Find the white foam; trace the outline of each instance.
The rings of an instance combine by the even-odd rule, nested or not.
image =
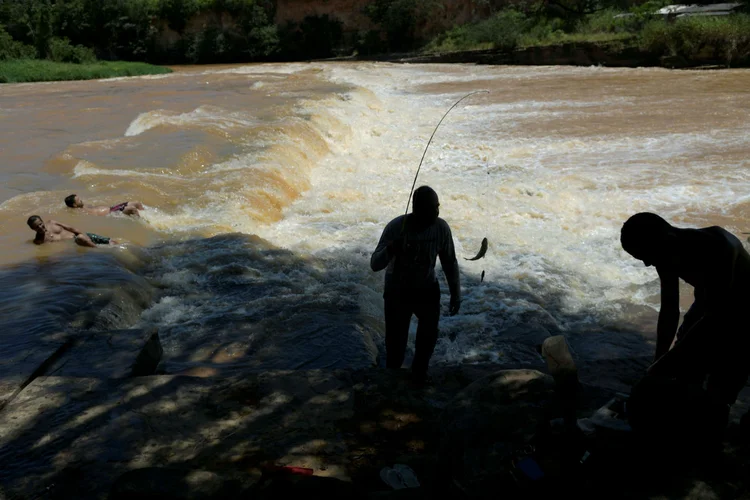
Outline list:
[[[509,138],[488,133],[498,122],[536,120],[554,113],[586,113],[602,106],[633,106],[638,104],[626,97],[607,102],[531,101],[483,107],[472,105],[457,108],[438,131],[424,162],[418,184],[431,184],[441,196],[441,212],[451,225],[459,256],[472,256],[484,236],[490,238],[488,257],[478,262],[459,261],[466,284],[485,270],[487,280],[481,286],[465,284],[464,314],[441,322],[446,331],[472,332],[460,355],[446,347],[438,356],[470,356],[482,338],[500,334],[513,324],[528,324],[527,315],[538,317],[540,308],[552,314],[550,321],[561,329],[595,324],[592,314],[615,322],[621,313],[618,301],[651,306],[646,297],[631,293],[631,285],[652,283],[655,273],[623,252],[618,242],[621,223],[636,210],[655,210],[670,218],[690,209],[705,213],[722,210],[726,203],[741,199],[731,194],[750,187],[746,179],[735,179],[730,183],[695,185],[694,171],[707,172],[704,160],[692,160],[698,151],[719,148],[742,140],[743,132],[736,129],[639,137],[614,136],[525,138],[513,135],[512,123],[508,127]],[[464,74],[441,75],[417,67],[332,67],[327,74],[337,83],[361,86],[344,104],[325,103],[329,113],[352,128],[347,148],[338,149],[311,173],[312,189],[286,211],[286,218],[278,224],[257,228],[261,236],[290,249],[322,255],[333,249],[350,249],[355,255],[351,279],[378,288],[383,277],[367,275],[368,259],[386,222],[403,213],[410,185],[429,134],[456,96],[439,97],[409,92],[423,83],[482,80],[489,73],[494,78],[560,77],[560,69],[537,70],[525,68],[504,74],[502,69],[466,68]],[[666,168],[663,162],[684,156],[685,168]],[[525,289],[535,300],[516,300],[512,296]],[[571,75],[605,70],[583,68],[570,70]]]
[[[160,178],[173,180],[174,176],[170,174],[166,174],[144,171],[117,169],[105,169],[97,167],[95,164],[86,160],[80,160],[73,169],[73,178],[88,176],[105,176],[128,177]]]
[[[246,129],[258,124],[248,113],[228,111],[214,106],[201,106],[190,112],[186,113],[176,113],[165,110],[157,110],[141,113],[128,127],[124,135],[130,137],[139,135],[153,128],[164,125],[171,125],[183,127],[194,126],[206,129],[213,128],[228,132],[240,129]]]
[[[441,212],[452,228],[464,284],[462,315],[441,319],[441,337],[435,356],[436,361],[532,359],[534,350],[513,351],[520,340],[530,346],[549,333],[591,331],[632,319],[623,304],[652,311],[656,274],[622,251],[618,232],[624,220],[635,211],[651,210],[673,219],[686,213],[721,213],[729,206],[750,201],[750,180],[744,159],[729,163],[709,152],[742,147],[746,132],[742,127],[669,133],[643,131],[578,135],[562,130],[530,137],[519,132],[556,120],[584,120],[644,105],[637,97],[616,97],[606,100],[553,100],[549,96],[481,106],[469,98],[446,118],[427,153],[417,184],[433,185],[441,197]],[[316,64],[256,65],[221,71],[270,78],[280,75],[306,72],[352,89],[320,99],[296,99],[292,114],[254,136],[257,151],[206,167],[201,202],[185,204],[172,214],[155,210],[149,219],[155,227],[171,232],[241,232],[258,234],[276,246],[325,262],[326,283],[317,282],[318,269],[301,267],[292,281],[309,287],[305,293],[312,296],[332,290],[326,301],[332,307],[356,286],[361,308],[378,317],[383,275],[370,272],[368,259],[388,221],[404,212],[411,184],[428,138],[445,112],[466,91],[429,94],[421,87],[428,84],[474,82],[473,86],[525,85],[527,79],[581,78],[623,71],[604,68],[517,68],[444,65],[428,66],[360,63],[343,65]],[[253,116],[235,116],[226,110],[200,108],[180,115],[158,112],[142,115],[131,124],[126,135],[136,135],[158,125],[236,127],[253,126]],[[263,210],[247,201],[259,193],[273,197],[283,209],[283,220],[264,218]],[[269,174],[304,193],[296,202],[276,187],[252,180],[255,173]],[[485,258],[474,263],[463,260],[476,252],[484,236],[491,246]],[[205,313],[200,304],[196,310],[178,308],[186,322]],[[248,307],[248,313],[260,310],[274,298],[268,296]],[[78,164],[76,176],[92,172],[95,167]],[[233,270],[221,267],[207,270],[232,275]],[[241,276],[226,279],[249,280],[240,268]],[[443,307],[447,308],[447,291],[444,286]],[[189,279],[178,273],[174,280]],[[478,283],[482,270],[486,281]]]

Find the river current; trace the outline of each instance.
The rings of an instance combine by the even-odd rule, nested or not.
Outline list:
[[[464,301],[459,316],[447,317],[448,290],[440,272],[444,315],[433,363],[539,361],[535,348],[549,334],[564,333],[579,357],[598,359],[652,354],[659,293],[657,274],[621,250],[618,230],[630,214],[652,210],[680,227],[720,224],[739,237],[750,228],[750,71],[680,71],[586,67],[501,67],[465,65],[401,65],[381,63],[308,63],[181,68],[172,75],[82,82],[5,85],[0,88],[0,312],[6,369],[28,346],[77,331],[158,327],[165,350],[165,368],[172,372],[192,367],[274,369],[363,367],[381,362],[383,347],[382,273],[372,273],[368,261],[386,223],[404,212],[412,180],[430,134],[447,109],[468,92],[489,90],[466,99],[445,118],[426,155],[417,185],[428,184],[440,194],[441,216],[450,224],[459,258]],[[25,220],[33,213],[123,241],[115,249],[81,249],[69,242],[36,247]],[[139,199],[146,207],[139,221],[122,216],[93,217],[64,207],[63,198],[74,192],[93,205]],[[486,258],[468,262],[485,238],[490,241]],[[683,286],[682,307],[691,303],[691,290]]]

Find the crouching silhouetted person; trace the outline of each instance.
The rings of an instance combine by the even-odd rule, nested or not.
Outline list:
[[[748,321],[745,314],[750,303],[750,256],[736,237],[719,226],[696,229],[676,228],[654,213],[638,213],[627,220],[621,230],[621,245],[632,256],[657,269],[661,285],[661,301],[657,329],[656,353],[646,377],[634,387],[628,405],[628,413],[633,429],[658,440],[680,439],[693,442],[715,442],[721,438],[728,419],[729,409],[746,383],[750,371]],[[695,299],[679,327],[679,278],[693,286]]]

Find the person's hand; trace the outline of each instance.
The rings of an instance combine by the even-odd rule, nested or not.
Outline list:
[[[459,313],[461,303],[460,299],[455,298],[451,297],[450,301],[449,312],[450,316],[454,316]]]
[[[388,245],[388,251],[389,255],[394,256],[398,256],[403,253],[404,245],[404,239],[400,237],[391,241]]]

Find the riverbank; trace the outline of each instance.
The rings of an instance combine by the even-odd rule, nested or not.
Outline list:
[[[333,60],[352,60],[375,61],[418,64],[423,63],[462,63],[488,65],[551,66],[595,66],[635,68],[640,67],[661,67],[673,69],[702,68],[716,69],[729,67],[724,56],[711,51],[706,51],[691,59],[675,56],[664,56],[642,49],[635,44],[617,41],[593,42],[577,41],[551,45],[535,46],[517,49],[484,49],[427,53],[415,52],[369,56],[356,56],[349,58],[338,58]],[[731,67],[750,67],[750,57],[735,62]]]
[[[167,74],[172,72],[170,68],[139,62],[109,61],[101,61],[79,64],[57,62],[46,60],[12,60],[10,61],[0,61],[0,83],[15,83],[84,80],[149,75]]]
[[[422,487],[399,494],[398,498],[424,498],[440,477],[438,471],[446,457],[446,438],[462,440],[476,431],[454,426],[455,418],[477,422],[500,411],[506,416],[482,431],[486,442],[494,438],[485,432],[518,434],[506,419],[532,420],[543,414],[527,403],[529,397],[542,397],[549,388],[542,361],[532,366],[473,365],[433,366],[431,384],[425,388],[413,388],[404,372],[380,369],[283,371],[256,373],[199,367],[177,374],[160,373],[157,367],[161,353],[157,334],[150,331],[124,330],[92,334],[72,341],[38,368],[31,381],[0,410],[0,457],[5,465],[0,473],[1,492],[9,498],[146,498],[148,494],[169,494],[176,498],[242,498],[250,492],[257,499],[277,487],[267,483],[269,466],[306,467],[313,477],[277,477],[272,480],[305,495],[313,489],[322,498],[390,498],[390,490],[379,478],[380,469],[400,462],[414,469]],[[595,474],[587,479],[572,481],[548,466],[547,473],[555,484],[565,484],[583,494],[592,494],[607,481],[620,481],[617,494],[623,497],[730,498],[746,489],[742,451],[728,440],[720,470],[708,473],[688,466],[665,479],[644,476],[643,461],[618,459],[616,465],[607,465],[613,456],[606,446],[591,448]],[[578,362],[583,386],[577,412],[583,418],[638,379],[649,360],[637,358]],[[747,407],[746,395],[732,413],[735,421]],[[492,398],[480,395],[489,390],[497,394]],[[524,369],[506,373],[499,378],[502,369]],[[497,402],[507,392],[512,400]]]

